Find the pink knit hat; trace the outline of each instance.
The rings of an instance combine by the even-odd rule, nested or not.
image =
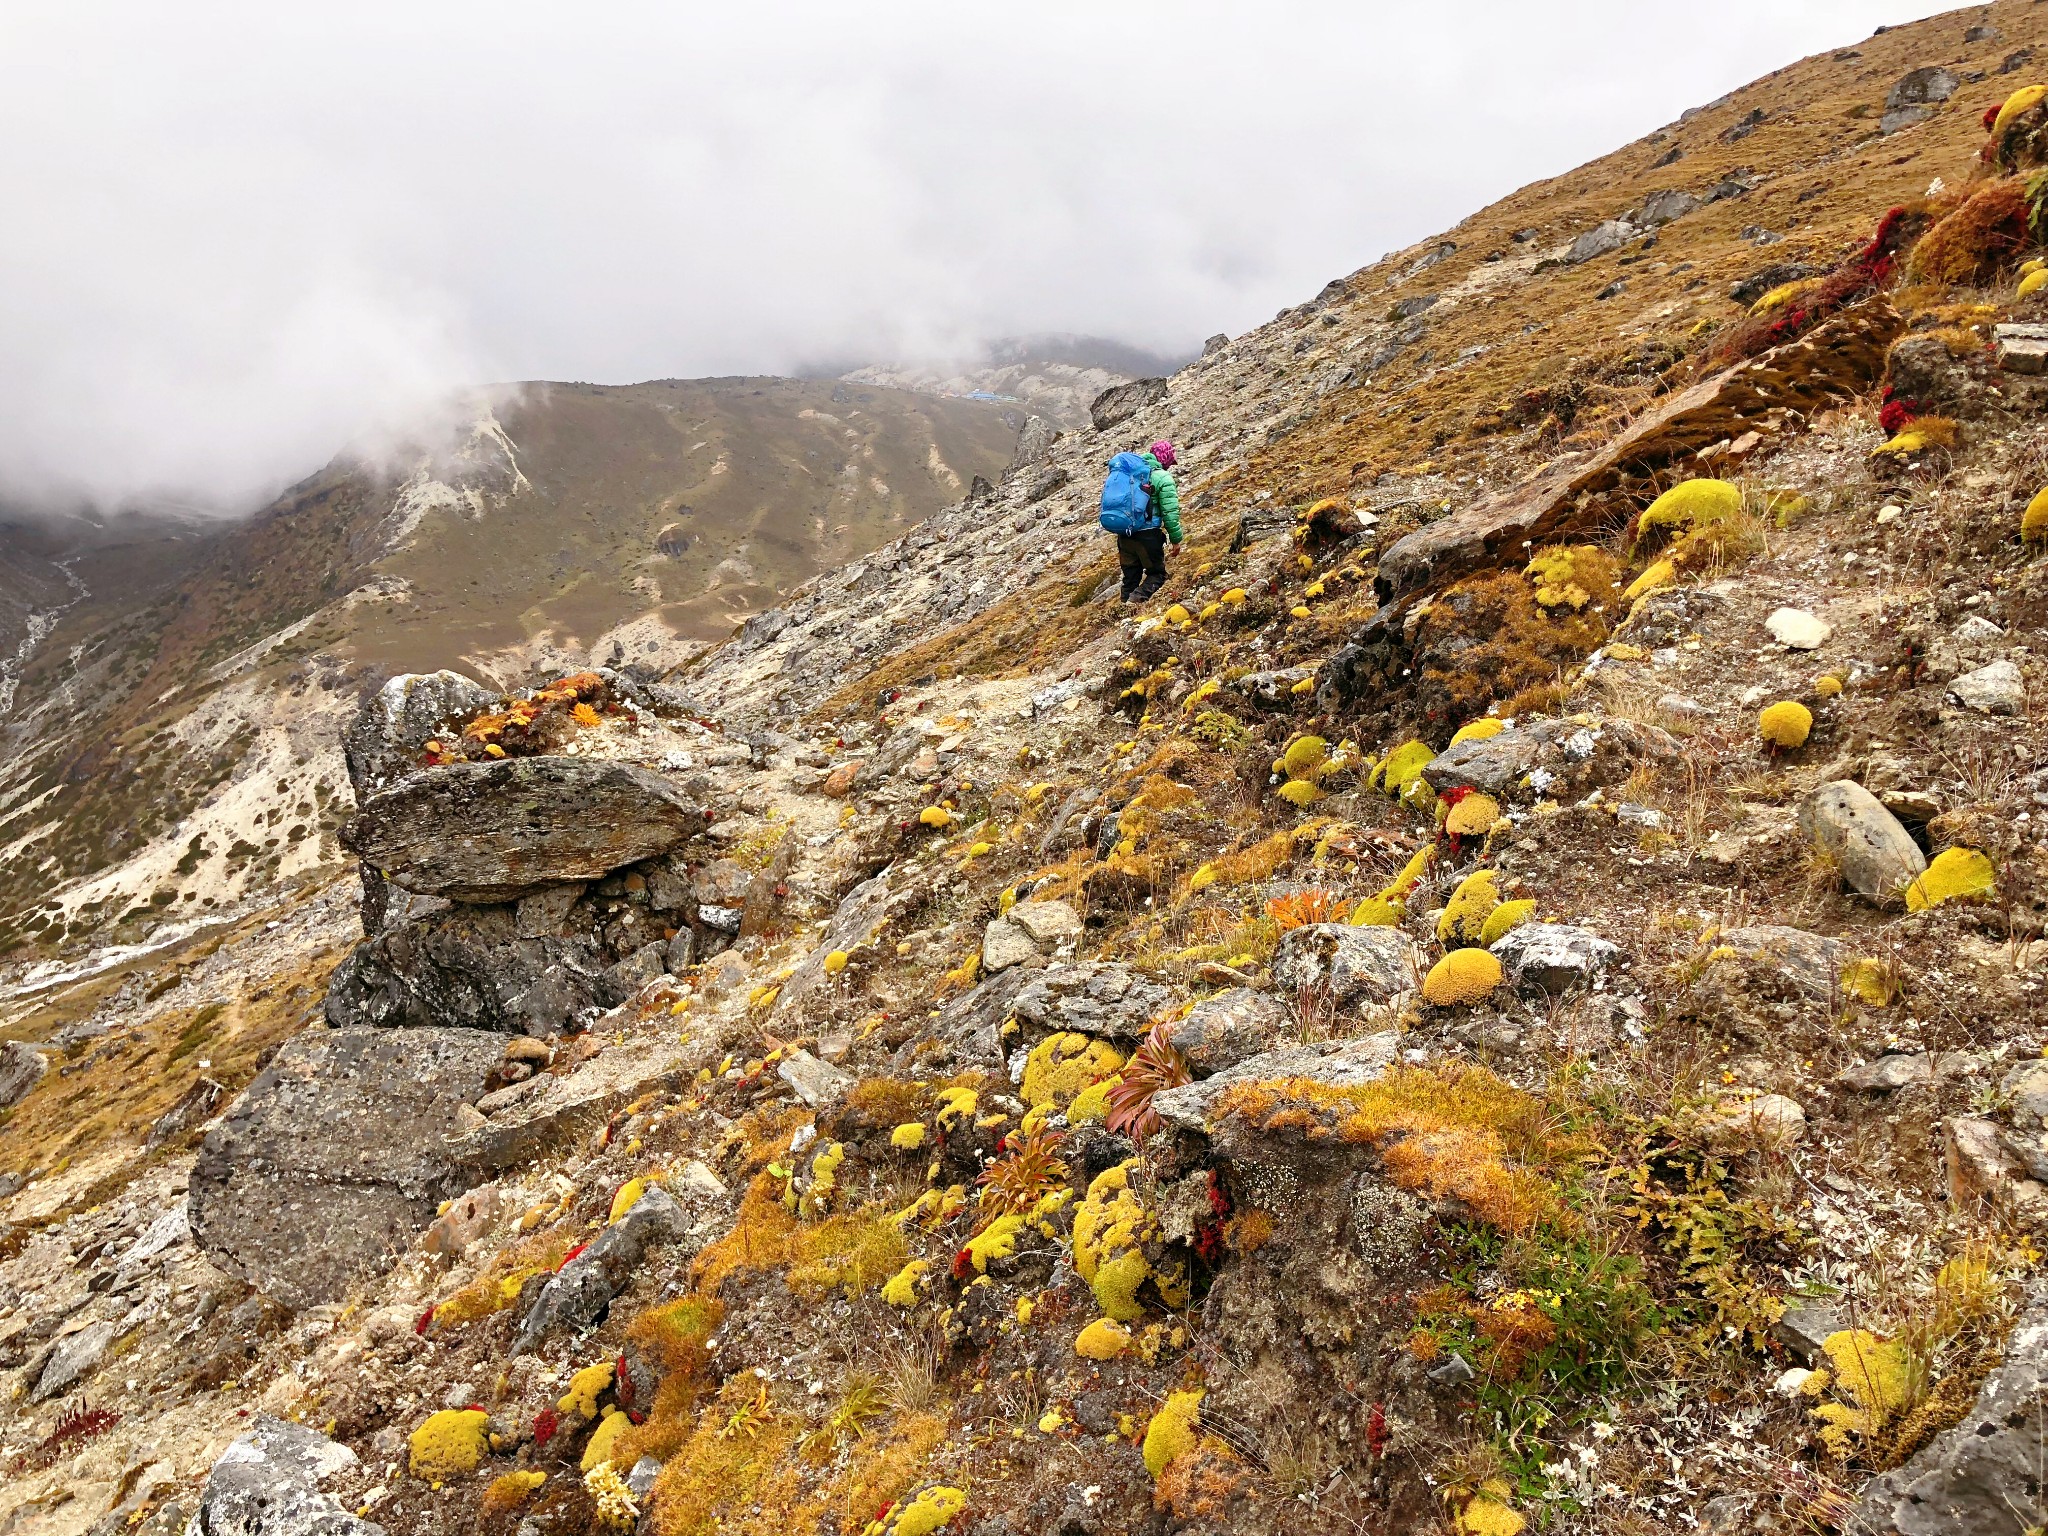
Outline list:
[[[1165,439],[1150,444],[1150,451],[1162,466],[1170,468],[1176,464],[1176,454],[1173,444]]]

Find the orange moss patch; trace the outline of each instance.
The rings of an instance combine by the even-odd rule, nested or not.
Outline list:
[[[1377,1149],[1398,1186],[1464,1205],[1475,1217],[1506,1233],[1525,1233],[1540,1225],[1571,1224],[1550,1182],[1531,1166],[1574,1151],[1547,1135],[1541,1103],[1481,1067],[1451,1064],[1427,1068],[1395,1067],[1374,1083],[1338,1089],[1303,1079],[1235,1085],[1225,1094],[1220,1109],[1269,1131],[1299,1131],[1310,1141],[1332,1137]]]
[[[1910,259],[1910,274],[1920,281],[1953,285],[1986,283],[2027,244],[2030,209],[2021,180],[2009,179],[1981,187],[1930,229],[1913,248]]]

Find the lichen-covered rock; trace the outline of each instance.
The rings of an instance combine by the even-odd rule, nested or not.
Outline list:
[[[383,1527],[353,1516],[321,1485],[359,1465],[356,1453],[311,1429],[266,1415],[259,1416],[253,1428],[233,1441],[214,1462],[187,1536],[382,1536]]]
[[[1836,862],[1844,882],[1856,893],[1880,903],[1898,900],[1905,886],[1926,869],[1926,857],[1897,819],[1862,785],[1852,780],[1838,780],[1820,786],[1803,800],[1797,812],[1799,829]]]
[[[1031,976],[1013,995],[1012,1011],[1019,1022],[1045,1030],[1069,1030],[1114,1039],[1135,1040],[1147,1032],[1153,1019],[1179,1001],[1171,990],[1120,964],[1053,964]]]
[[[1269,994],[1248,987],[1236,987],[1197,1002],[1183,1020],[1173,1025],[1169,1037],[1197,1078],[1210,1077],[1266,1050],[1292,1020],[1289,1010]]]
[[[1963,1422],[1937,1436],[1902,1466],[1880,1476],[1866,1488],[1846,1529],[1875,1536],[2020,1536],[2039,1527],[2042,1495],[2040,1426],[2048,1410],[2048,1292],[2038,1281],[2002,1352],[2002,1364],[1987,1377]]]
[[[1713,938],[1716,949],[1726,947],[1738,958],[1774,965],[1807,996],[1824,1000],[1835,992],[1846,952],[1841,941],[1794,927],[1766,924],[1723,930]]]
[[[1491,953],[1501,962],[1509,982],[1518,989],[1554,995],[1591,987],[1602,972],[1619,957],[1618,947],[1581,926],[1527,922],[1509,931],[1491,946]]]
[[[1419,969],[1413,946],[1398,930],[1386,927],[1328,923],[1299,926],[1283,934],[1272,961],[1273,978],[1280,986],[1297,991],[1326,990],[1329,1001],[1341,1007],[1362,1008],[1386,1004],[1417,986]]]
[[[415,918],[388,925],[358,946],[332,973],[325,1005],[328,1022],[336,1028],[453,1026],[537,1035],[572,1030],[594,1011],[619,1004],[630,991],[629,977],[612,971],[617,961],[595,933],[569,931],[538,937],[521,937],[519,909],[509,906],[446,905]]]
[[[312,1030],[290,1039],[206,1138],[192,1173],[188,1205],[194,1239],[209,1257],[284,1305],[299,1308],[339,1300],[352,1279],[391,1248],[406,1245],[434,1218],[439,1202],[477,1181],[443,1143],[462,1126],[458,1112],[475,1103],[504,1059],[504,1038],[484,1031],[425,1027],[412,1030]]]
[[[536,757],[446,764],[426,769],[367,798],[341,833],[341,842],[386,878],[407,890],[474,903],[511,902],[556,884],[597,879],[629,864],[669,852],[705,830],[705,814],[666,779],[630,764],[587,758]]]
[[[346,766],[358,804],[418,770],[427,743],[443,735],[457,735],[469,719],[497,704],[497,693],[453,671],[443,670],[428,674],[405,674],[388,679],[378,691],[364,699],[342,736]]]
[[[1484,737],[1456,741],[1421,769],[1421,778],[1439,793],[1463,788],[1499,799],[1564,794],[1622,781],[1642,762],[1657,764],[1675,761],[1683,750],[1676,738],[1658,727],[1620,719],[1581,719],[1540,719]]]

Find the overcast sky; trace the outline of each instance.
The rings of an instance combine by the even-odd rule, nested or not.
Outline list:
[[[1170,351],[1249,325],[1530,180],[1563,171],[1791,59],[1928,12],[1921,0],[1471,0],[1045,1],[997,6],[953,0],[525,3],[11,0],[0,22],[0,500],[172,496],[242,507],[316,468],[359,431],[412,418],[461,384],[531,378],[600,380],[795,370],[818,362],[954,355],[980,338],[1039,331],[1091,332]]]

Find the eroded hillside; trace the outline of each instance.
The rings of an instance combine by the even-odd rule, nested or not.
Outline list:
[[[920,1536],[1280,1531],[2001,1533],[2040,1530],[2048,1405],[2048,1020],[2042,1016],[2048,740],[2039,709],[2048,590],[2048,182],[2048,19],[2009,2],[1934,19],[1795,66],[1359,274],[1156,384],[1096,401],[1097,428],[1036,441],[998,484],[805,584],[660,680],[588,669],[503,697],[450,672],[394,678],[348,724],[345,841],[361,868],[214,942],[55,993],[35,1022],[51,1049],[8,1052],[0,1362],[19,1405],[0,1515],[19,1531],[209,1530]],[[1164,435],[1180,443],[1189,544],[1153,603],[1121,608],[1092,502],[1108,454]]]

